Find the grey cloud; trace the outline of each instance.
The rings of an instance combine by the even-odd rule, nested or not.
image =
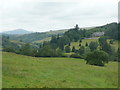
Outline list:
[[[9,6],[6,6],[7,4],[2,8],[0,8],[1,12],[2,10],[1,19],[0,17],[2,25],[0,27],[1,28],[0,31],[3,30],[10,30],[18,28],[22,28],[34,31],[47,31],[52,29],[53,30],[66,28],[70,28],[71,27],[77,23],[80,24],[81,27],[90,26],[100,25],[112,22],[117,21],[117,6],[116,8],[117,2],[113,0],[104,3],[104,1],[98,2],[96,2],[97,0],[96,1],[92,3],[87,1],[85,2],[79,1],[81,2],[28,2],[30,1],[20,3],[12,4],[11,2]]]

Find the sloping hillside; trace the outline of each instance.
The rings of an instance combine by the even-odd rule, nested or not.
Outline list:
[[[3,63],[2,67],[3,73],[2,84],[3,82],[3,88],[117,88],[118,86],[118,63],[116,62],[110,62],[104,67],[93,66],[85,64],[85,62],[83,59],[65,58],[38,58],[20,55],[19,55],[12,53],[3,52]]]
[[[31,42],[44,39],[52,36],[53,35],[58,35],[56,34],[63,35],[64,31],[58,32],[60,31],[55,31],[57,32],[52,32],[38,33],[39,32],[29,34],[21,35],[9,35],[10,39],[13,40],[18,40],[18,41],[22,40],[24,42]]]

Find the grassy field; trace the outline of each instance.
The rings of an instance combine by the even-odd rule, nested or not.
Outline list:
[[[101,67],[89,65],[85,64],[85,62],[83,59],[65,58],[38,58],[20,55],[15,54],[13,53],[3,52],[3,64],[2,68],[3,72],[3,79],[2,77],[3,83],[3,88],[29,88],[47,88],[45,87],[54,88],[115,88],[117,87],[118,73],[118,63],[116,62],[109,62],[105,67]]]
[[[2,52],[0,52],[0,89],[2,89]]]

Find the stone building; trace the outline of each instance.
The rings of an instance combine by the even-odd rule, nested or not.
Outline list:
[[[92,37],[95,37],[104,36],[104,32],[96,32],[92,34]]]

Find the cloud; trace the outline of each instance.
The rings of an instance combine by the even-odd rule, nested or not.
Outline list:
[[[37,31],[42,32],[52,30],[57,30],[66,28],[70,28],[74,26],[75,24],[79,24],[80,27],[96,26],[105,24],[113,22],[117,22],[118,12],[117,8],[118,0],[74,0],[76,1],[70,0],[71,1],[66,0],[64,1],[62,0],[58,2],[53,0],[50,2],[47,0],[44,1],[40,0],[3,0],[1,4],[0,5],[0,12],[1,10],[0,17],[0,31],[5,31],[21,28],[33,31]]]

